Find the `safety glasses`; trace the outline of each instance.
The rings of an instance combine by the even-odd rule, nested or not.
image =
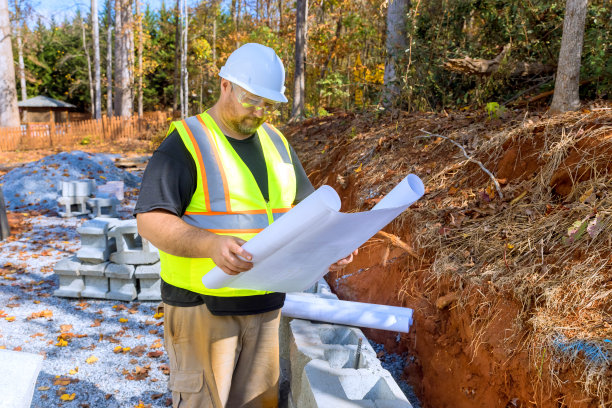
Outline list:
[[[244,108],[249,109],[253,109],[258,111],[263,109],[264,115],[276,115],[279,113],[278,110],[280,103],[263,98],[253,95],[234,83],[231,83],[232,89],[235,94],[238,101]]]

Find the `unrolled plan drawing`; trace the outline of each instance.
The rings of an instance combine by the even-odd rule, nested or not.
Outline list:
[[[341,201],[335,190],[327,185],[321,187],[280,218],[243,245],[243,248],[253,256],[253,267],[249,271],[236,275],[228,275],[216,266],[202,278],[202,282],[209,290],[225,287],[271,291],[288,293],[302,291],[310,287],[328,272],[330,265],[349,255],[424,195],[424,185],[418,176],[410,174],[395,187],[374,207],[370,211],[354,213],[340,213]]]

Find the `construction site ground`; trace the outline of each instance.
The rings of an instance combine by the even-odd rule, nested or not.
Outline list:
[[[577,112],[549,117],[544,111],[509,110],[496,117],[480,109],[437,113],[376,112],[336,112],[329,116],[308,119],[282,128],[301,159],[315,187],[328,183],[342,196],[342,211],[367,211],[409,172],[420,176],[427,187],[425,196],[362,247],[354,262],[342,271],[330,273],[326,278],[339,298],[414,308],[414,325],[408,334],[363,330],[372,341],[384,344],[387,351],[406,356],[404,374],[425,407],[566,407],[595,408],[612,406],[612,201],[612,105],[596,102]],[[50,151],[0,152],[0,173],[56,152]],[[130,145],[85,146],[84,150],[134,156],[150,153],[154,146],[145,141]],[[28,225],[22,218],[39,215],[18,211],[9,213],[14,235]]]

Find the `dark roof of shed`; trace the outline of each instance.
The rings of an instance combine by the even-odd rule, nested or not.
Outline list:
[[[18,102],[18,107],[25,108],[31,107],[32,108],[39,108],[43,107],[56,108],[76,108],[76,106],[69,103],[50,98],[45,96],[40,95],[23,101]]]

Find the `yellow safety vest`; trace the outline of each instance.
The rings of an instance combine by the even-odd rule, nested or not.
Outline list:
[[[195,162],[197,170],[197,187],[182,219],[189,224],[222,235],[232,235],[248,240],[285,213],[290,210],[296,196],[296,177],[287,140],[275,127],[266,123],[257,130],[256,135],[261,143],[267,169],[268,179],[269,201],[265,200],[252,173],[233,148],[210,115],[206,112],[171,124],[168,134],[176,129]],[[175,256],[160,250],[161,272],[162,279],[169,284],[195,292],[213,296],[230,297],[261,295],[269,292],[255,290],[226,288],[216,289],[205,288],[201,278],[215,266],[211,258],[190,258]]]

